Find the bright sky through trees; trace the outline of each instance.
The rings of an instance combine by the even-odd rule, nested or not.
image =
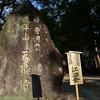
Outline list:
[[[40,5],[35,2],[37,1],[33,1],[32,3],[36,8],[40,10],[41,9]]]

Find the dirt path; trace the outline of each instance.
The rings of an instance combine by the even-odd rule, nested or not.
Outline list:
[[[83,78],[84,82],[85,83],[81,85],[77,85],[79,86],[79,95],[81,99],[82,97],[82,100],[100,100],[100,77],[94,76],[89,77],[89,75],[87,78],[87,76]],[[75,94],[75,86],[70,86],[69,79],[67,75],[65,78],[64,76],[64,80],[63,85],[66,92],[67,90],[67,92]]]

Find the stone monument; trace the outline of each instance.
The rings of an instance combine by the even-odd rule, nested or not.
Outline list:
[[[55,47],[50,37],[49,32],[40,15],[40,12],[29,2],[25,2],[18,10],[12,13],[6,18],[6,22],[2,28],[2,32],[0,34],[0,95],[7,96],[22,96],[27,97],[27,100],[29,100],[28,97],[34,97],[33,89],[35,89],[35,85],[36,85],[38,90],[42,92],[43,93],[37,94],[35,95],[39,96],[38,95],[46,99],[51,100],[67,100],[68,96],[67,94],[63,93],[62,82],[65,71],[66,73],[65,67],[65,63],[64,59],[57,49]]]

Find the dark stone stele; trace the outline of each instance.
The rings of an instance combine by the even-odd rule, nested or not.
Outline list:
[[[7,96],[26,96],[27,98],[35,95],[35,97],[41,96],[46,99],[51,100],[74,100],[72,96],[72,99],[68,99],[70,95],[64,92],[62,87],[62,83],[63,77],[66,71],[65,67],[65,63],[64,59],[57,49],[55,47],[50,37],[49,32],[40,15],[40,12],[29,2],[25,2],[19,9],[12,13],[6,18],[6,22],[2,28],[2,32],[0,34],[0,95]],[[42,91],[42,94],[33,94],[33,91]],[[36,81],[37,81],[37,87],[39,87],[39,89],[35,90]],[[36,75],[35,77],[31,75]]]

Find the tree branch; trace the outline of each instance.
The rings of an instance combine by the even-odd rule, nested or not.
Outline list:
[[[1,4],[0,2],[0,9],[1,7],[0,16],[1,18],[4,7],[15,3],[16,0],[12,0],[11,2],[5,2],[5,0],[3,0]]]
[[[0,3],[0,8],[3,4],[3,6],[7,6],[12,4],[17,0],[13,0],[10,2],[6,2],[5,4],[5,0],[2,1],[4,2]]]

